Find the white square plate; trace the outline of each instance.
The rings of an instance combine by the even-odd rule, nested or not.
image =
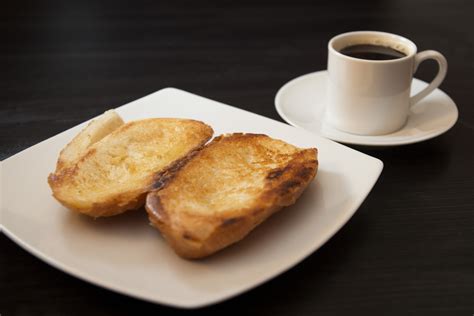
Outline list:
[[[346,223],[366,197],[380,175],[383,165],[379,160],[308,132],[276,121],[173,88],[167,88],[118,108],[117,112],[127,121],[151,117],[176,117],[197,119],[209,124],[215,129],[215,135],[231,132],[263,133],[301,147],[317,147],[319,151],[319,170],[316,178],[295,205],[285,209],[265,222],[241,242],[215,255],[201,261],[188,261],[181,259],[167,246],[157,230],[149,226],[145,211],[129,212],[117,217],[94,220],[66,210],[52,198],[46,177],[54,169],[59,150],[85,126],[86,122],[25,150],[3,161],[0,166],[1,184],[1,221],[5,234],[28,251],[51,265],[84,280],[127,295],[167,305],[188,308],[200,307],[221,301],[246,291],[280,274],[295,265],[316,250]]]

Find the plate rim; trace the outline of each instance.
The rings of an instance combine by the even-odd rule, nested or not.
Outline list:
[[[297,83],[306,79],[309,77],[326,74],[328,70],[319,70],[313,72],[301,75],[290,80],[280,87],[274,98],[274,105],[277,112],[282,119],[289,124],[295,127],[302,128],[309,132],[329,139],[340,143],[352,145],[359,145],[377,147],[386,147],[407,145],[425,141],[439,136],[447,132],[456,124],[459,118],[459,111],[455,102],[446,92],[438,88],[436,89],[451,101],[455,115],[455,117],[450,124],[432,133],[419,136],[409,137],[405,137],[401,140],[388,140],[384,137],[391,134],[376,136],[353,135],[359,137],[366,138],[366,140],[357,141],[357,140],[346,139],[345,137],[334,137],[330,135],[326,135],[304,128],[296,121],[291,119],[284,110],[281,99],[286,90]],[[414,77],[413,80],[424,84],[429,84],[424,81]],[[314,119],[313,122],[318,120],[321,124],[325,123],[321,120]],[[338,132],[345,134],[350,134],[338,130]]]
[[[367,188],[366,192],[357,196],[353,201],[353,207],[337,224],[330,234],[328,234],[318,243],[312,244],[308,251],[289,264],[285,264],[257,282],[245,285],[241,289],[210,299],[198,299],[194,301],[179,301],[179,299],[161,299],[160,297],[149,295],[145,292],[141,293],[134,293],[134,288],[130,291],[123,287],[117,286],[105,280],[97,280],[85,270],[78,269],[68,264],[64,263],[52,256],[47,255],[18,236],[4,224],[1,217],[5,208],[4,201],[0,199],[0,231],[11,240],[25,250],[47,264],[71,276],[92,284],[120,294],[150,302],[178,308],[189,309],[199,308],[225,301],[255,288],[284,273],[300,263],[321,247],[337,233],[352,217],[357,211],[370,193],[377,182],[383,169],[383,162],[377,158],[330,140],[326,139],[334,145],[343,147],[347,150],[353,151],[367,159],[373,163],[374,171],[374,180]],[[267,119],[280,124],[285,124],[274,119],[229,105],[176,88],[168,87],[156,91],[118,107],[116,109],[132,105],[132,103],[160,92],[170,91],[189,94],[195,97],[202,98],[208,101],[216,102],[220,106],[224,106],[236,110]],[[28,150],[54,138],[61,134],[86,123],[95,118],[91,118],[55,135],[48,138],[21,151],[0,162],[0,198],[3,193],[2,185],[4,180],[3,175],[3,170],[4,162],[12,160],[18,155],[23,154]],[[295,128],[310,133],[299,127]]]

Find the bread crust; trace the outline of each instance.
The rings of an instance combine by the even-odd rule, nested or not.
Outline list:
[[[176,124],[183,122],[189,125],[194,138],[186,146],[184,154],[175,159],[170,159],[167,165],[160,170],[148,173],[143,176],[138,184],[132,188],[125,190],[117,190],[98,199],[88,196],[86,191],[85,196],[79,196],[75,190],[74,181],[80,174],[85,172],[83,168],[84,163],[91,159],[96,158],[97,152],[101,146],[108,146],[106,138],[102,141],[95,144],[86,150],[76,163],[66,169],[59,163],[55,172],[50,174],[48,178],[48,182],[52,190],[54,198],[67,208],[93,217],[113,216],[129,210],[140,208],[145,203],[146,195],[149,191],[155,189],[158,182],[167,177],[170,171],[174,171],[186,162],[193,152],[201,148],[212,136],[213,132],[212,128],[202,122],[193,120],[171,119],[147,119],[147,121],[155,120],[158,124],[164,120],[176,120]],[[141,121],[135,121],[126,124],[117,129],[106,137],[116,138],[125,133],[129,133],[129,129],[134,125],[141,124]],[[109,182],[110,187],[114,186],[114,182]],[[107,166],[98,166],[98,168],[107,168]]]
[[[78,134],[62,149],[57,160],[56,171],[68,168],[74,166],[80,158],[87,150],[91,146],[105,137],[120,127],[125,124],[121,117],[113,110],[107,110],[104,114],[93,120]]]
[[[186,173],[188,168],[193,168],[187,165],[181,169],[161,187],[161,190],[151,192],[147,195],[146,208],[152,225],[159,229],[161,233],[177,254],[184,258],[192,259],[205,257],[230,245],[242,239],[257,226],[270,216],[284,207],[295,203],[304,190],[316,175],[318,166],[317,151],[314,147],[309,149],[296,149],[287,163],[265,170],[265,175],[263,188],[252,199],[245,207],[236,208],[222,213],[199,214],[195,212],[179,212],[170,208],[171,201],[175,198],[172,190],[166,189],[174,185],[174,178],[181,173]],[[262,140],[271,138],[265,135],[236,133],[236,134],[218,136],[210,143],[198,152],[194,153],[190,163],[197,159],[203,159],[204,154],[212,154],[213,148],[222,142],[238,143],[239,145],[252,146]],[[288,145],[281,141],[274,141],[282,143]]]

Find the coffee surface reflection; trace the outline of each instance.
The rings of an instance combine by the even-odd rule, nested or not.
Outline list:
[[[390,47],[377,45],[365,44],[357,44],[359,45],[354,45],[343,48],[340,52],[345,55],[355,58],[371,60],[388,60],[401,58],[407,55],[395,49]]]

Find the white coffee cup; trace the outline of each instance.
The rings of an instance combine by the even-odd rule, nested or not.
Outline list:
[[[412,41],[397,35],[383,32],[367,31],[359,31],[341,34],[331,39],[328,45],[328,83],[326,99],[326,121],[335,128],[347,132],[363,135],[378,135],[387,134],[398,130],[403,127],[408,117],[411,107],[438,87],[446,76],[447,70],[447,62],[444,56],[437,51],[429,50],[417,53],[417,47]],[[361,44],[369,44],[389,47],[407,55],[400,58],[387,60],[375,60],[355,58],[345,55],[340,52],[344,48]],[[419,64],[428,59],[433,59],[437,61],[439,68],[437,75],[425,89],[413,96],[410,96],[411,82]]]

